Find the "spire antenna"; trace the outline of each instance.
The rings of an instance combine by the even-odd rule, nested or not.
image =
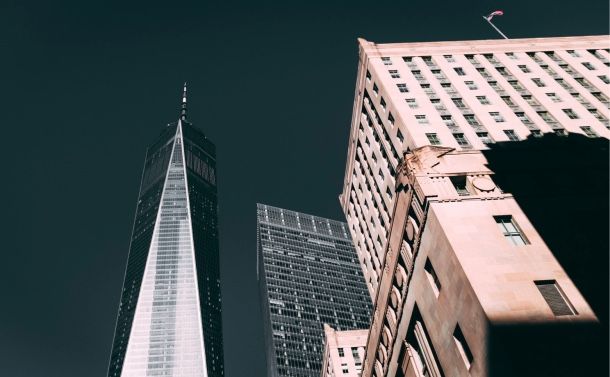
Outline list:
[[[181,120],[186,120],[187,112],[187,83],[185,82],[184,84],[182,100],[181,109],[181,114],[180,116]]]

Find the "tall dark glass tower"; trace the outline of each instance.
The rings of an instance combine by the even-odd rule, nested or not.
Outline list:
[[[108,373],[109,377],[169,376],[176,377],[220,377],[224,375],[220,288],[215,146],[204,134],[187,121],[186,90],[185,84],[180,117],[177,122],[167,126],[147,151],[118,315]]]
[[[345,223],[269,206],[257,204],[257,237],[258,277],[264,325],[268,377],[320,377],[324,346],[324,331],[323,324],[327,323],[339,330],[368,329],[372,306],[357,256]]]

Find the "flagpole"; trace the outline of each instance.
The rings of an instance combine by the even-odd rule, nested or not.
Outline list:
[[[491,20],[484,16],[481,16],[501,35],[504,39],[509,39],[505,34],[490,21]]]

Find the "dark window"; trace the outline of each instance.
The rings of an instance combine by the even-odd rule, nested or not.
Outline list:
[[[535,281],[536,286],[549,306],[555,316],[573,315],[578,314],[571,305],[563,292],[555,280],[542,280],[540,281]]]
[[[438,296],[441,289],[441,284],[435,271],[429,259],[429,257],[426,261],[425,266],[425,271],[434,290],[435,291],[435,295]]]
[[[453,335],[457,347],[459,352],[463,359],[466,365],[467,369],[469,369],[473,362],[474,358],[472,353],[468,345],[459,325],[456,325]]]

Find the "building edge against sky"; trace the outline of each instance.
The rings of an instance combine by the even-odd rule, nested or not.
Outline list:
[[[143,171],[131,242],[109,365],[108,376],[169,375],[187,377],[220,377],[224,375],[220,288],[215,147],[202,132],[187,122],[186,89],[185,84],[180,119],[163,129],[158,139],[148,148]]]
[[[343,192],[339,195],[375,307],[362,376],[476,376],[499,375],[503,359],[497,356],[502,339],[508,339],[506,328],[525,337],[544,332],[545,336],[527,342],[558,351],[551,345],[557,334],[574,335],[575,328],[591,335],[596,316],[510,192],[503,192],[494,181],[500,180],[488,166],[488,150],[498,150],[493,143],[524,140],[530,135],[543,138],[520,141],[536,148],[553,133],[558,141],[569,134],[608,138],[608,91],[609,40],[607,36],[392,44],[376,44],[360,39],[359,66]],[[561,355],[546,352],[538,362],[565,363]],[[515,351],[513,362],[518,365],[521,361]],[[578,142],[585,136],[568,136]],[[552,366],[536,365],[541,371]]]
[[[269,377],[290,376],[319,377],[323,359],[324,343],[324,323],[330,324],[339,330],[368,329],[372,307],[346,224],[341,222],[257,203],[257,274],[262,312],[267,369]]]

